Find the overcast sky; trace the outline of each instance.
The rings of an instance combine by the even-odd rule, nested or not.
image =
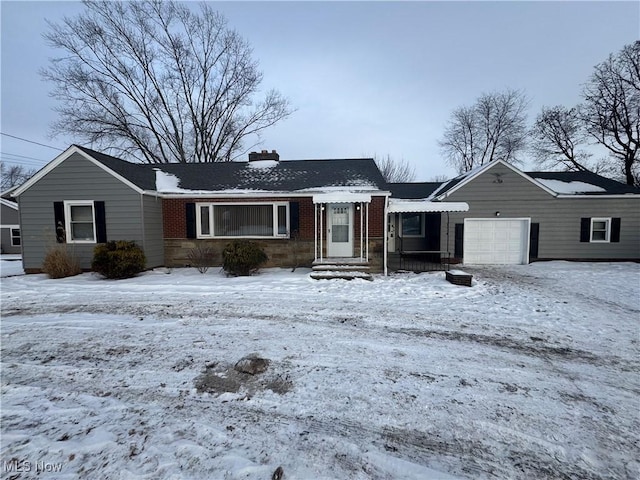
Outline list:
[[[211,2],[251,44],[264,76],[263,87],[279,89],[297,110],[290,117],[264,133],[261,148],[278,151],[283,159],[338,158],[385,156],[404,160],[415,166],[418,181],[427,181],[438,175],[455,176],[439,152],[438,141],[454,108],[472,104],[481,93],[511,88],[524,90],[531,101],[528,113],[530,124],[544,104],[573,106],[580,101],[581,85],[587,80],[594,66],[640,37],[640,2],[512,2]],[[41,35],[47,28],[46,19],[54,22],[82,11],[82,4],[74,2],[1,2],[1,132],[63,149],[81,139],[49,137],[49,126],[55,118],[55,101],[48,96],[51,86],[42,81],[38,72],[57,53],[46,45]],[[2,160],[39,168],[56,156],[57,151],[1,135]]]

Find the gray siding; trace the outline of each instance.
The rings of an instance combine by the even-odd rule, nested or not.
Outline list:
[[[11,241],[11,230],[8,226],[19,226],[19,211],[4,204],[0,204],[1,209],[0,214],[2,224],[2,228],[0,230],[0,245],[2,253],[11,254],[21,254],[21,246],[12,246]]]
[[[143,221],[144,249],[147,260],[147,267],[151,268],[164,265],[164,250],[162,208],[162,199],[146,195],[142,197],[143,207]]]
[[[57,201],[74,200],[82,200],[105,201],[107,240],[133,240],[143,245],[143,231],[141,217],[141,195],[79,154],[73,154],[33,185],[19,197],[20,215],[22,228],[23,258],[24,269],[40,269],[47,250],[56,244],[53,203]],[[82,268],[89,269],[95,244],[69,244],[69,248],[79,258]]]
[[[469,203],[469,211],[464,213],[451,213],[449,217],[448,248],[450,252],[454,253],[454,224],[463,222],[465,218],[496,218],[495,212],[500,211],[500,218],[531,218],[531,223],[540,223],[538,259],[581,259],[586,260],[609,259],[640,259],[640,195],[611,198],[600,198],[596,196],[588,198],[556,198],[503,165],[497,165],[485,172],[449,196],[445,201],[461,201]],[[620,243],[580,243],[580,220],[584,217],[621,217]],[[447,238],[447,221],[443,219],[442,233],[443,247]],[[495,173],[501,174],[502,183],[496,183]]]

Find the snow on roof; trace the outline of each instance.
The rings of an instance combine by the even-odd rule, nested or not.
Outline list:
[[[368,203],[371,201],[371,195],[366,193],[356,192],[345,190],[344,189],[338,191],[319,193],[313,195],[313,203],[340,203],[344,202],[349,203],[357,203],[361,202]]]
[[[280,161],[274,160],[255,160],[248,162],[248,168],[265,169],[272,168],[278,166],[279,162]]]
[[[469,205],[465,202],[433,202],[426,200],[412,200],[390,199],[388,209],[389,213],[401,213],[434,212],[465,212],[469,210]]]
[[[543,178],[535,178],[536,181],[559,194],[574,194],[585,193],[606,192],[606,190],[599,186],[587,183],[576,181],[565,182],[560,180],[547,179]]]

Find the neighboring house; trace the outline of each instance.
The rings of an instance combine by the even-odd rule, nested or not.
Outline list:
[[[322,266],[336,262],[365,264],[372,270],[403,269],[446,268],[450,262],[506,264],[551,259],[599,260],[640,260],[640,190],[588,173],[525,173],[500,160],[443,183],[386,184],[372,159],[299,160],[281,161],[276,151],[249,154],[249,161],[235,162],[143,165],[132,163],[82,147],[73,145],[14,192],[19,204],[23,261],[26,273],[39,272],[47,249],[62,242],[77,255],[83,268],[89,269],[95,244],[109,240],[134,240],[144,249],[149,269],[156,266],[179,267],[192,264],[191,254],[198,245],[211,248],[214,264],[221,265],[223,248],[231,239],[250,239],[259,243],[269,257],[268,266]]]
[[[189,253],[198,245],[210,247],[214,253],[214,261],[220,265],[222,248],[232,239],[250,239],[258,241],[270,259],[267,266],[291,266],[325,262],[334,257],[358,259],[378,270],[382,269],[385,238],[385,208],[389,194],[373,159],[280,161],[277,152],[250,153],[248,162],[234,162],[146,165],[130,163],[80,146],[72,146],[35,175],[14,193],[19,202],[23,237],[23,260],[26,273],[39,272],[47,250],[57,243],[66,243],[78,257],[83,268],[89,268],[94,245],[109,240],[135,240],[145,250],[148,268],[162,265],[173,267],[190,265]]]
[[[411,235],[402,242],[389,243],[389,249],[413,249],[417,241],[422,241],[426,250],[440,250],[451,254],[451,261],[472,264],[524,264],[537,260],[569,260],[602,261],[640,260],[640,190],[591,173],[577,172],[523,172],[503,161],[495,161],[442,184],[423,184],[425,201],[418,219],[413,220],[402,213],[405,222],[411,222]],[[464,202],[468,207],[436,216],[431,213],[430,207],[441,202],[455,205]],[[390,211],[393,207],[396,189],[391,185]],[[410,198],[420,197],[414,190]]]
[[[19,217],[18,204],[14,201],[4,198],[4,193],[0,200],[0,217],[1,221],[0,228],[0,245],[2,254],[21,254],[21,232],[19,222]]]

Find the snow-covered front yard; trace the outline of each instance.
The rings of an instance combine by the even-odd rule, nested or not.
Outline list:
[[[252,278],[227,278],[215,268],[203,276],[194,269],[154,270],[130,280],[105,281],[92,274],[51,281],[43,275],[23,276],[14,262],[1,262],[2,342],[1,478],[75,478],[270,479],[279,466],[285,479],[482,479],[507,478],[616,479],[640,477],[640,265],[554,262],[511,267],[463,267],[475,276],[473,288],[450,285],[440,273],[376,276],[374,281],[313,281],[306,271],[267,270]],[[253,376],[234,371],[236,361],[253,352],[271,361],[266,372]]]

